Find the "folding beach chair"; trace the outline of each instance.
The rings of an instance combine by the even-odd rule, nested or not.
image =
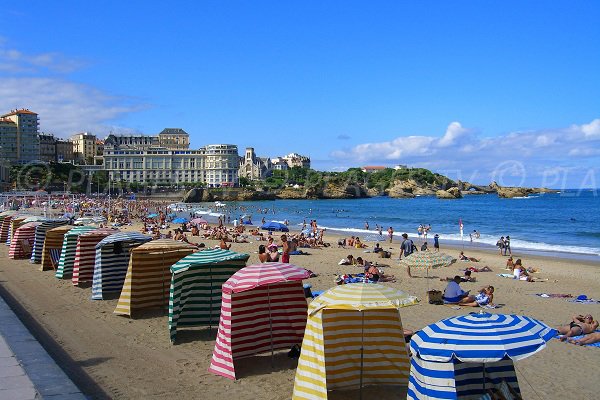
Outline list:
[[[51,264],[52,264],[52,268],[56,271],[58,267],[61,254],[61,248],[52,248],[50,249],[49,249]]]

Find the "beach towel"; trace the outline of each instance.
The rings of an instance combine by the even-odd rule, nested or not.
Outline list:
[[[545,298],[571,298],[574,297],[570,294],[554,294],[540,293],[536,293],[538,294],[534,294],[534,295]]]
[[[502,274],[496,274],[499,276],[505,278],[509,278],[514,279],[514,275],[512,274],[504,273],[500,273]]]
[[[580,294],[576,299],[568,300],[567,301],[575,303],[586,304],[595,304],[600,303],[600,301],[586,297],[588,296],[584,294]]]
[[[597,343],[589,344],[582,345],[580,346],[593,347],[600,347],[600,342],[595,342]],[[568,339],[572,340],[577,340],[581,339],[586,335],[579,335],[577,336],[573,336]],[[558,335],[554,337],[557,339],[560,339],[562,335]],[[595,332],[600,332],[600,330],[596,330]]]

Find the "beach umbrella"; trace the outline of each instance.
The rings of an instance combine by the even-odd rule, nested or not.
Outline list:
[[[323,293],[311,302],[308,309],[308,320],[297,369],[292,399],[327,399],[328,390],[355,387],[362,389],[363,384],[407,385],[410,367],[409,357],[407,353],[399,309],[419,303],[417,298],[394,288],[378,284],[355,283],[337,286]]]
[[[201,225],[209,223],[204,219],[202,218],[194,218],[196,219],[192,219],[190,222],[195,225]]]
[[[274,231],[289,232],[289,228],[284,224],[279,222],[273,221],[271,221],[266,223],[261,226],[261,229],[270,231]]]
[[[467,396],[482,396],[488,388],[504,381],[518,392],[518,384],[512,362],[526,358],[544,349],[547,342],[556,335],[556,330],[541,322],[527,316],[496,314],[487,313],[483,312],[447,318],[427,326],[413,335],[410,344],[410,348],[413,355],[408,394],[408,399],[433,398],[461,398]]]
[[[185,218],[179,217],[181,218],[175,218],[172,222],[177,224],[181,224],[186,223],[189,221]]]
[[[152,214],[148,214],[147,217],[148,218],[154,218],[158,217],[158,214],[154,213],[150,213]]]
[[[411,254],[403,258],[400,262],[400,266],[405,266],[411,269],[425,269],[426,271],[427,277],[429,277],[429,269],[433,269],[448,266],[457,260],[453,257],[444,253],[438,252],[424,251],[418,252],[416,251]],[[428,282],[428,292],[429,290],[429,279]]]

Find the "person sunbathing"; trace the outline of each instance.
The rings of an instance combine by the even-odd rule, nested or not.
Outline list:
[[[470,267],[467,268],[466,271],[477,272],[493,272],[493,271],[490,267],[486,266],[482,267],[483,268],[478,268],[470,266]]]
[[[512,271],[514,270],[514,264],[512,256],[510,256],[507,261],[506,264],[506,269]]]
[[[476,280],[476,278],[471,276],[472,272],[471,270],[466,270],[463,277],[461,277],[461,283],[466,282],[475,282]],[[448,277],[444,278],[440,278],[440,281],[450,281],[454,280],[454,277]]]
[[[569,343],[573,343],[574,344],[583,346],[584,345],[592,344],[600,342],[600,332],[592,332],[592,333],[585,335],[583,338],[579,339],[568,339]]]
[[[348,255],[345,259],[339,260],[341,261],[337,264],[340,265],[353,265],[357,262],[356,261],[352,255]]]
[[[479,262],[480,260],[473,257],[467,257],[466,254],[465,256],[463,251],[461,251],[459,256],[459,260],[464,261]]]
[[[458,306],[464,306],[475,307],[489,305],[493,305],[493,295],[495,290],[493,286],[489,285],[490,286],[483,287],[476,296],[470,295],[465,297],[458,302]]]
[[[599,324],[590,314],[584,316],[582,315],[574,315],[571,322],[567,325],[561,326],[557,328],[558,333],[564,336],[561,336],[560,340],[563,341],[567,340],[569,337],[582,335],[589,334],[593,332],[598,328]]]

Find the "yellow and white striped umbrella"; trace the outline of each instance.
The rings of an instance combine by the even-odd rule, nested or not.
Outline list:
[[[400,261],[400,265],[412,268],[417,268],[430,269],[444,267],[448,266],[454,262],[455,258],[451,256],[444,253],[427,251],[422,251],[420,252],[415,252],[406,257]]]
[[[328,390],[378,384],[389,385],[408,385],[410,366],[408,353],[406,348],[399,308],[416,304],[419,299],[396,289],[378,284],[357,283],[337,286],[317,297],[309,306],[309,314],[294,384],[293,399],[327,399]]]

